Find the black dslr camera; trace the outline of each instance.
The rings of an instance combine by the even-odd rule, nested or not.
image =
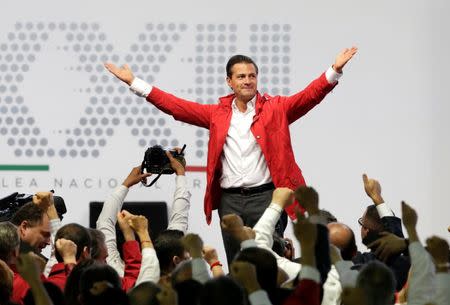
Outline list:
[[[29,194],[21,194],[17,192],[1,199],[0,200],[0,222],[6,221],[10,221],[10,220],[17,210],[18,210],[24,205],[32,201],[33,195]],[[55,208],[56,208],[59,218],[62,220],[64,214],[67,212],[65,203],[63,198],[58,196],[53,196]]]
[[[144,156],[144,159],[141,166],[141,173],[145,172],[158,175],[151,183],[150,185],[145,185],[148,187],[154,184],[159,177],[164,174],[173,174],[175,171],[172,169],[169,158],[167,157],[166,152],[161,145],[156,145],[147,149]],[[179,153],[175,150],[171,150],[169,151],[175,159],[177,159],[184,167],[186,164],[184,157],[184,149],[187,147],[184,145]]]

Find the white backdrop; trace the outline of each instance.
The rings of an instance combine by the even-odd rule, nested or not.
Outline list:
[[[243,1],[173,1],[160,3],[145,1],[10,1],[3,3],[0,17],[0,165],[44,164],[49,166],[49,171],[0,171],[0,195],[4,196],[14,191],[27,192],[52,189],[65,198],[69,211],[64,219],[88,225],[88,202],[104,199],[126,176],[131,168],[139,164],[147,145],[158,143],[169,146],[186,143],[188,164],[204,167],[207,134],[196,128],[178,123],[135,97],[103,70],[101,64],[106,60],[120,64],[128,62],[138,75],[164,89],[186,98],[209,102],[214,97],[227,93],[223,69],[227,58],[236,53],[244,53],[254,57],[260,66],[260,89],[273,94],[293,92],[302,88],[332,63],[336,54],[344,47],[359,46],[359,53],[345,69],[345,74],[339,86],[320,105],[290,128],[296,157],[308,183],[316,187],[321,196],[321,205],[353,228],[359,238],[358,219],[369,201],[363,192],[361,174],[365,172],[381,181],[385,199],[398,215],[400,200],[405,200],[417,208],[420,216],[419,227],[421,237],[437,234],[448,238],[447,228],[450,211],[447,196],[447,185],[450,180],[449,99],[445,89],[449,82],[450,23],[444,14],[450,9],[449,1],[379,1],[371,3],[352,0],[336,1],[285,1],[279,2]],[[204,173],[188,172],[193,197],[190,218],[190,231],[201,233],[207,243],[217,246],[224,260],[217,218],[207,227],[203,213]],[[127,200],[170,201],[174,186],[174,177],[163,177],[156,188],[146,189],[135,186]]]

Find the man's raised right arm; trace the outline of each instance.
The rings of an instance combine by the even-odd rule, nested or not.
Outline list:
[[[139,96],[145,97],[149,102],[162,111],[172,116],[177,120],[190,124],[209,129],[210,125],[211,116],[217,105],[206,105],[182,99],[152,86],[141,79],[135,77],[129,66],[125,64],[121,68],[111,63],[105,63],[106,69],[120,80],[127,84],[132,92]]]

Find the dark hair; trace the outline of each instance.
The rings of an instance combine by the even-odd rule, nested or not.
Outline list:
[[[273,251],[278,255],[282,257],[284,257],[285,252],[286,248],[286,244],[285,240],[281,237],[275,232],[274,232],[273,236],[273,240],[272,251]]]
[[[10,272],[9,268],[5,262],[2,262],[0,266],[0,304],[3,304],[9,300],[12,295],[13,287],[13,278]]]
[[[237,254],[234,260],[248,262],[255,265],[256,269],[257,279],[262,289],[267,291],[269,297],[273,297],[275,290],[277,286],[277,281],[278,269],[276,259],[273,254],[269,251],[262,248],[252,247],[244,249]]]
[[[101,305],[105,304],[114,305],[124,305],[128,304],[128,298],[124,291],[122,290],[120,277],[112,267],[106,264],[96,262],[88,267],[82,272],[80,280],[80,295],[81,303],[85,305]],[[106,281],[110,286],[103,292],[98,295],[92,294],[91,290],[96,282],[102,282]]]
[[[369,205],[366,210],[366,214],[365,217],[372,222],[373,222],[376,227],[377,228],[371,228],[374,229],[375,231],[379,231],[383,230],[383,226],[382,222],[375,205]]]
[[[174,230],[168,230],[161,233],[156,240],[154,246],[157,256],[159,261],[161,274],[167,274],[171,272],[175,266],[173,264],[173,257],[177,256],[181,258],[184,256],[184,248],[181,242],[182,232],[179,234],[180,231]]]
[[[337,222],[337,218],[330,212],[326,210],[322,209],[319,210],[319,215],[326,219],[326,223],[328,224],[332,222]]]
[[[179,283],[175,284],[173,288],[177,292],[178,298],[178,305],[195,305],[199,304],[199,300],[203,285],[199,282],[193,279],[189,279]],[[217,304],[215,303],[208,303],[211,304]],[[231,304],[233,303],[228,303]]]
[[[20,243],[20,239],[17,230],[16,226],[10,222],[0,222],[0,259],[6,262],[8,262],[9,259],[14,250],[18,247]]]
[[[71,223],[66,225],[65,225],[58,230],[55,237],[55,244],[57,240],[62,238],[73,241],[77,245],[76,260],[78,261],[85,247],[87,247],[90,251],[91,245],[91,239],[89,234],[88,229],[76,223]],[[55,256],[59,263],[63,261],[63,259],[58,251],[55,251]]]
[[[226,65],[226,69],[227,77],[230,77],[231,79],[232,73],[232,68],[235,64],[244,63],[253,64],[255,68],[256,72],[257,75],[258,73],[258,67],[254,61],[249,57],[244,55],[233,55],[228,61]]]
[[[375,305],[394,304],[394,295],[396,287],[396,283],[394,275],[390,269],[384,264],[378,261],[372,261],[365,265],[359,272],[357,278],[356,286],[363,289],[366,300],[365,304],[370,305]]]
[[[241,305],[245,304],[245,294],[241,286],[237,284],[234,280],[228,277],[223,276],[216,278],[210,280],[205,283],[200,298],[200,305],[208,305],[212,304],[217,305],[226,305],[230,304],[237,305]]]
[[[50,282],[43,282],[43,285],[53,303],[53,304],[64,305],[66,304],[63,292],[61,290],[58,286]],[[26,294],[23,300],[23,304],[26,305],[34,305],[36,304],[35,300],[31,291],[31,289],[29,289]]]
[[[67,279],[65,286],[64,295],[65,296],[67,305],[81,305],[79,298],[80,290],[80,284],[81,276],[84,270],[97,262],[93,259],[87,259],[82,261],[75,265]]]
[[[32,226],[40,225],[42,222],[42,218],[45,213],[45,211],[40,207],[32,202],[29,202],[16,211],[16,213],[12,216],[11,221],[14,225],[19,226],[20,226],[23,221],[26,221]]]
[[[104,233],[99,230],[90,228],[88,228],[89,235],[91,240],[91,250],[90,254],[92,259],[98,259],[100,255],[100,250],[99,245],[105,243],[105,237]]]
[[[355,255],[357,251],[357,249],[354,232],[349,227],[350,235],[350,239],[346,245],[341,249],[340,250],[343,260],[346,260],[351,261],[352,259]]]
[[[156,296],[161,290],[159,286],[153,282],[147,281],[148,282],[143,282],[133,288],[128,292],[128,296],[130,304],[137,305],[159,305],[159,302]]]

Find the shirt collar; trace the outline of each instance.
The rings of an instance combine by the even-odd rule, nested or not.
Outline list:
[[[255,109],[256,95],[257,97],[256,93],[255,95],[247,104],[247,111],[245,112],[253,111]],[[232,102],[232,109],[238,111],[240,111],[239,110],[236,104],[236,98],[234,98]]]

